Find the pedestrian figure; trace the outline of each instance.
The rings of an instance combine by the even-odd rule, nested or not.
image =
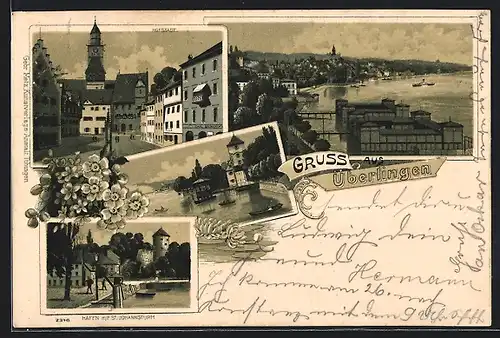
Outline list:
[[[102,280],[102,290],[107,290],[106,281],[104,277]]]
[[[115,142],[118,143],[119,141],[119,136],[115,136]]]
[[[86,280],[87,290],[86,294],[93,294],[92,288],[93,282],[94,281],[90,278]]]

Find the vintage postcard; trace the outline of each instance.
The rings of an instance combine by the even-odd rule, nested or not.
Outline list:
[[[241,326],[413,326],[490,326],[492,318],[491,289],[491,51],[490,12],[486,10],[274,11],[25,12],[13,14],[12,97],[12,256],[13,328],[23,328]]]
[[[56,24],[38,24],[34,22],[29,26],[31,70],[32,91],[30,95],[32,120],[31,125],[33,164],[39,164],[50,149],[58,156],[67,156],[78,150],[84,154],[97,153],[106,146],[118,156],[124,156],[181,143],[221,133],[228,130],[227,114],[223,111],[226,83],[225,31],[224,27],[177,25],[167,26],[114,24],[105,17],[96,16],[87,22],[77,17],[69,16]]]
[[[138,221],[128,223],[126,229],[120,229],[112,232],[99,226],[98,222],[92,222],[84,229],[70,222],[49,222],[40,229],[40,246],[46,254],[46,259],[42,261],[40,272],[42,307],[41,314],[69,314],[80,313],[89,315],[99,313],[109,313],[110,308],[119,313],[174,313],[197,312],[198,308],[196,295],[198,288],[197,244],[195,228],[195,218],[181,218],[144,218]],[[68,249],[67,244],[68,233],[73,245]]]

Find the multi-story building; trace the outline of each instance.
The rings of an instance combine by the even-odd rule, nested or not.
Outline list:
[[[165,137],[164,142],[169,145],[174,144],[182,143],[183,132],[182,125],[183,112],[182,105],[182,81],[174,81],[167,85],[165,93],[163,113],[164,119],[164,135]]]
[[[297,95],[297,85],[296,81],[289,79],[282,79],[280,80],[279,81],[279,85],[281,85],[287,89],[290,96],[295,95]],[[275,86],[274,83],[273,81],[273,86]]]
[[[202,138],[223,132],[223,103],[222,89],[223,85],[222,68],[222,41],[198,55],[190,58],[180,66],[182,73],[182,87],[183,91],[182,104],[183,113],[182,128],[184,135],[183,142]]]
[[[72,137],[80,135],[80,121],[82,117],[83,104],[82,99],[81,92],[66,90],[64,82],[59,82],[59,85],[61,93],[61,137]]]
[[[57,82],[53,67],[52,62],[42,39],[39,38],[32,49],[33,61],[33,149],[36,150],[54,147],[61,145],[61,90]]]
[[[228,182],[230,187],[234,187],[241,186],[249,184],[248,183],[247,175],[243,167],[244,162],[243,155],[245,150],[245,146],[244,141],[237,137],[238,136],[233,135],[229,142],[226,146],[229,156],[229,161],[227,161],[226,174]]]
[[[144,104],[141,106],[140,113],[141,117],[140,124],[141,139],[142,141],[146,141],[147,129],[147,106],[148,105]]]
[[[107,121],[111,107],[112,91],[105,89],[98,89],[94,90],[86,90],[84,94],[84,99],[82,115],[80,123],[80,134],[85,135],[103,135],[106,133]]]
[[[155,102],[154,107],[155,114],[154,117],[154,134],[153,143],[162,146],[164,145],[164,101],[166,96],[164,87],[163,89],[159,90],[154,97]]]
[[[149,143],[154,143],[155,125],[155,98],[153,97],[146,103],[145,107],[146,111],[146,134],[145,141]]]
[[[387,154],[430,155],[459,155],[464,153],[464,144],[463,125],[452,121],[436,122],[431,119],[431,113],[420,110],[410,112],[410,106],[405,104],[395,104],[395,100],[383,99],[381,103],[369,104],[354,104],[339,98],[336,102],[336,111],[337,125],[339,129],[349,133],[348,149],[353,154],[374,154],[383,155]]]
[[[121,133],[130,133],[139,132],[140,128],[140,112],[141,106],[145,103],[148,93],[148,72],[143,73],[121,74],[117,75],[114,88],[112,102],[113,100],[113,131]]]

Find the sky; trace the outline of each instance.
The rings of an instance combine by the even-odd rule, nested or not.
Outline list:
[[[234,133],[227,133],[223,136],[214,136],[198,141],[192,141],[176,147],[169,147],[155,151],[151,151],[146,154],[142,154],[136,159],[129,157],[129,162],[122,166],[122,171],[129,176],[129,180],[127,185],[132,191],[136,188],[140,189],[143,193],[150,193],[154,189],[147,184],[158,182],[162,182],[175,179],[180,176],[184,176],[189,177],[197,159],[199,160],[201,165],[205,166],[209,164],[219,164],[229,159],[229,157],[226,146]],[[250,131],[246,130],[235,133],[240,139],[244,141],[246,146],[262,134],[262,128],[250,128]]]
[[[162,222],[153,221],[153,222],[142,219],[134,220],[128,220],[125,228],[120,230],[120,232],[125,233],[129,232],[136,233],[142,233],[144,237],[144,241],[153,244],[152,236],[161,226],[170,236],[170,243],[175,241],[181,244],[184,242],[190,242],[190,229],[193,225],[186,221],[184,222],[175,222],[167,218]],[[99,230],[96,225],[90,224],[88,228],[91,230],[94,242],[100,245],[108,244],[113,232],[105,230]],[[85,241],[88,229],[87,228],[82,233],[82,239]]]
[[[115,79],[117,73],[129,73],[149,71],[149,79],[150,85],[155,74],[165,67],[170,66],[176,68],[182,63],[186,61],[189,54],[195,56],[221,41],[224,37],[221,31],[200,31],[154,32],[107,32],[101,27],[102,40],[105,45],[104,60],[104,65],[106,72],[106,79]],[[41,32],[42,38],[52,61],[63,68],[68,73],[64,78],[83,79],[87,63],[87,46],[91,25],[86,32]],[[33,34],[34,40],[38,39],[40,32]]]
[[[390,59],[416,59],[432,61],[438,59],[443,62],[451,62],[471,65],[473,61],[472,46],[472,33],[471,26],[467,24],[388,23],[259,23],[224,24],[228,29],[228,36],[229,44],[238,46],[239,50],[249,50],[265,52],[298,53],[308,52],[322,54],[330,53],[333,43],[338,53],[351,57],[372,57]]]

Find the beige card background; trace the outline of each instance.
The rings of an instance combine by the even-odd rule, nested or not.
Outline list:
[[[12,144],[12,180],[13,322],[15,327],[88,327],[255,325],[371,325],[421,326],[434,325],[450,326],[461,325],[484,326],[491,324],[491,258],[490,99],[490,12],[478,11],[353,11],[331,12],[311,11],[255,12],[210,11],[200,12],[135,12],[98,13],[107,23],[124,24],[152,23],[159,25],[237,22],[289,21],[376,22],[452,22],[471,23],[474,34],[474,73],[475,85],[474,101],[475,151],[474,158],[445,162],[435,178],[396,183],[330,192],[311,186],[309,190],[317,194],[313,203],[307,195],[303,200],[309,211],[319,215],[324,209],[325,215],[319,219],[307,218],[302,214],[265,223],[265,228],[269,236],[277,242],[259,261],[253,262],[243,260],[217,264],[208,257],[199,260],[199,313],[178,315],[158,314],[133,318],[124,316],[109,320],[109,313],[99,314],[89,322],[80,315],[40,315],[40,261],[46,258],[40,250],[39,231],[27,227],[24,211],[36,202],[29,190],[38,180],[37,174],[26,161],[30,154],[23,153],[24,127],[29,128],[29,116],[23,116],[23,58],[30,55],[31,48],[27,33],[30,25],[60,22],[91,22],[95,13],[77,12],[51,13],[16,13],[13,17],[12,91],[13,95]]]

